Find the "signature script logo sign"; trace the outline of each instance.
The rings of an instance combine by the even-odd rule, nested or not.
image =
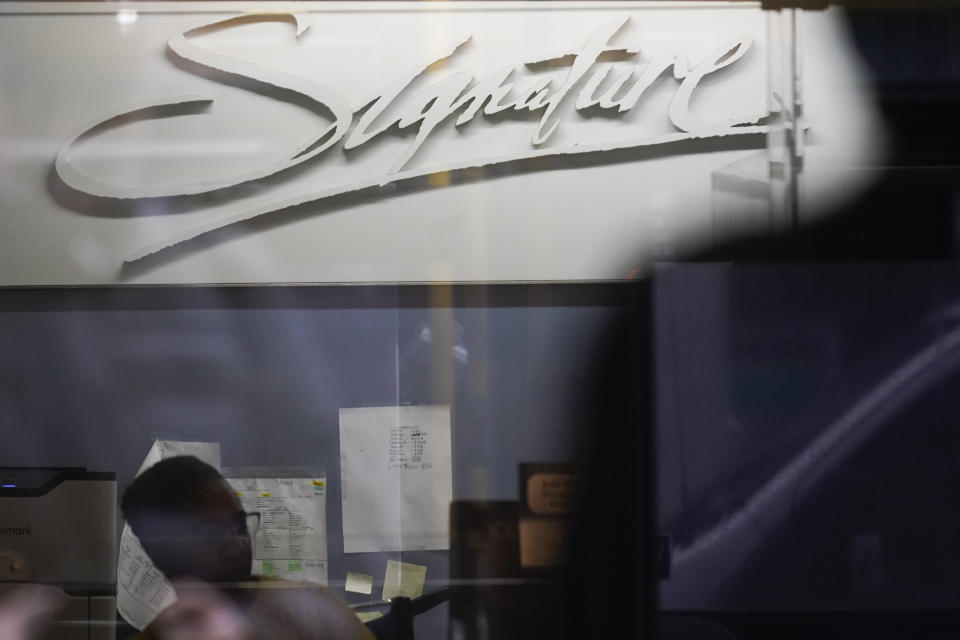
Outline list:
[[[534,78],[528,86],[518,87],[510,80],[515,68],[506,66],[478,79],[468,71],[452,72],[401,103],[400,96],[431,66],[453,55],[471,39],[467,37],[432,61],[395,80],[359,109],[353,110],[334,89],[314,81],[213,52],[192,42],[192,34],[234,28],[251,22],[292,21],[299,37],[309,27],[303,16],[279,12],[220,18],[194,25],[172,35],[167,44],[173,56],[216,72],[239,76],[269,89],[292,91],[330,117],[283,161],[222,179],[177,185],[129,186],[105,182],[87,174],[70,161],[72,147],[117,122],[157,117],[158,110],[209,105],[212,99],[192,95],[143,103],[107,115],[85,128],[61,147],[54,168],[65,184],[78,191],[103,198],[134,199],[207,194],[282,173],[327,152],[340,143],[344,152],[362,147],[392,128],[415,131],[415,137],[386,174],[348,184],[337,184],[246,211],[173,236],[143,248],[126,258],[128,264],[169,248],[246,221],[298,205],[392,183],[421,178],[433,174],[539,158],[567,156],[669,144],[680,141],[766,133],[768,126],[762,123],[769,113],[717,122],[704,121],[691,113],[690,101],[702,79],[743,59],[753,42],[746,36],[727,41],[694,65],[676,53],[658,52],[643,65],[621,68],[596,64],[601,55],[637,56],[640,50],[610,46],[610,41],[628,22],[627,16],[610,21],[595,30],[582,48],[556,53],[540,59],[523,61],[526,66],[573,61],[558,87],[552,78]],[[446,120],[456,115],[456,128],[471,122],[481,111],[489,117],[509,110],[542,114],[531,135],[531,148],[524,152],[417,169],[405,168],[429,136]],[[676,132],[606,143],[551,146],[547,143],[561,125],[558,108],[572,100],[577,111],[597,108],[622,115],[634,108],[654,82],[670,70],[678,83],[668,105],[668,116]]]

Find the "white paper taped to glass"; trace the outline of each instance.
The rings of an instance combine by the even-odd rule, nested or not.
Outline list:
[[[449,406],[391,406],[386,407],[346,408],[340,410],[341,495],[342,499],[344,553],[365,552],[449,549],[449,506],[452,499],[451,426]]]
[[[235,469],[224,470],[229,482],[236,492],[242,507],[248,514],[248,527],[253,543],[253,574],[327,585],[328,565],[326,527],[326,476],[324,470],[312,469],[307,472],[281,468]]]

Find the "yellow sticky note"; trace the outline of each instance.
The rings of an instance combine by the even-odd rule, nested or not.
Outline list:
[[[268,498],[270,497],[270,493],[268,492],[264,492],[260,494],[261,497]]]
[[[383,616],[383,614],[379,611],[357,611],[356,614],[361,621],[361,622],[365,623]]]
[[[381,599],[387,600],[397,597],[417,598],[422,594],[427,566],[388,560],[387,563]]]
[[[372,594],[373,577],[369,575],[360,573],[348,572],[346,577],[345,590],[351,592],[366,594]]]

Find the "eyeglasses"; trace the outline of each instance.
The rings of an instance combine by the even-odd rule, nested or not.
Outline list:
[[[228,520],[220,519],[209,519],[198,522],[192,528],[191,532],[198,538],[206,538],[213,539],[234,536],[246,536],[256,532],[260,527],[261,512],[239,512],[232,518]]]

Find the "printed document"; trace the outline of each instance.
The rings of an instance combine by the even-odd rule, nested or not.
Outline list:
[[[251,516],[248,521],[253,544],[253,574],[327,585],[328,568],[325,507],[326,497],[326,478],[322,474],[306,478],[227,478],[236,492],[244,510]]]

